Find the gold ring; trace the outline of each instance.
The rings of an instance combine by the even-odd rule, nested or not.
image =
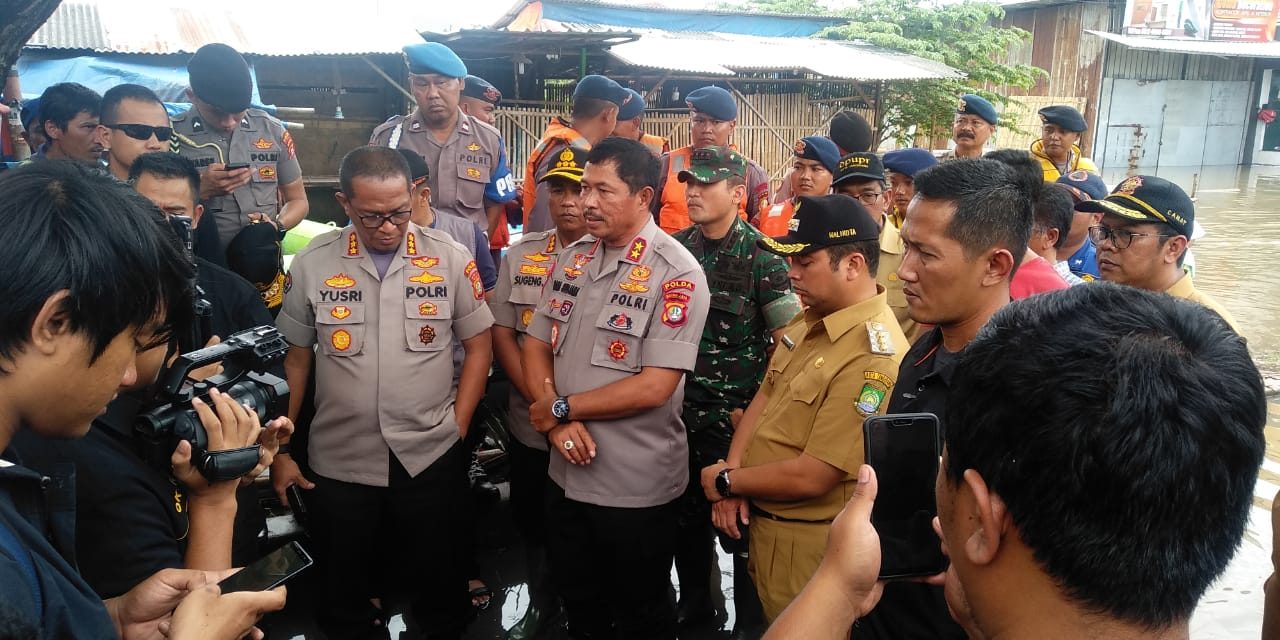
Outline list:
[[[563,444],[565,450],[568,451],[572,450],[574,448],[574,444],[572,440],[566,440]]]

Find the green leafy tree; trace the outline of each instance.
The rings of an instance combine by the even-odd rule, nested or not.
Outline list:
[[[735,6],[738,10],[833,14],[848,18],[848,23],[824,30],[818,37],[860,41],[942,63],[965,74],[964,78],[886,83],[880,97],[883,116],[879,124],[882,140],[892,136],[904,144],[913,128],[916,136],[947,135],[960,94],[975,92],[1002,107],[1016,101],[988,88],[999,90],[1010,88],[1030,89],[1045,72],[1036,66],[1006,63],[1011,49],[1028,41],[1031,34],[1019,28],[996,26],[1004,16],[1004,10],[996,4],[974,0],[945,4],[907,0],[865,0],[844,8],[826,9],[815,0],[748,0]],[[1013,128],[1013,121],[1001,121],[1002,126]]]

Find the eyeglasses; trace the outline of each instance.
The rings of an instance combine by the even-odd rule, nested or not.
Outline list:
[[[154,135],[159,142],[165,142],[170,140],[173,135],[173,131],[172,127],[166,126],[157,127],[148,125],[138,124],[104,124],[108,129],[121,131],[130,138],[141,141],[147,141]]]
[[[356,214],[364,228],[375,229],[380,228],[384,223],[389,222],[394,226],[398,226],[407,222],[410,218],[412,213],[411,210],[404,210],[386,214]]]
[[[852,196],[865,205],[874,205],[883,198],[883,192],[867,192]]]
[[[1089,227],[1089,237],[1096,246],[1107,240],[1117,249],[1126,249],[1132,244],[1134,237],[1174,237],[1170,234],[1146,233],[1131,232],[1121,229],[1114,229],[1100,225]]]

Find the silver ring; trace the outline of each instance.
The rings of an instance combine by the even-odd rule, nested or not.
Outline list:
[[[570,451],[574,448],[574,444],[572,440],[566,440],[563,444],[563,446],[566,451]]]

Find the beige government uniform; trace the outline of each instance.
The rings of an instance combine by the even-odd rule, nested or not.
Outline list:
[[[340,481],[378,487],[388,487],[389,455],[393,453],[411,476],[417,476],[459,440],[459,427],[454,418],[452,339],[467,340],[488,330],[493,321],[475,263],[467,249],[441,232],[410,223],[400,250],[380,280],[375,263],[353,228],[339,229],[318,237],[293,260],[278,328],[289,343],[303,348],[317,345],[315,415],[310,432],[310,464],[317,474]]]
[[[556,392],[566,396],[596,389],[639,373],[644,366],[693,371],[710,300],[705,275],[694,257],[650,219],[634,239],[621,248],[607,249],[599,240],[582,240],[564,249],[555,265],[527,331],[530,336],[551,344]],[[687,438],[680,417],[684,384],[679,384],[669,400],[659,407],[621,419],[584,422],[597,446],[597,455],[590,465],[572,466],[561,455],[552,455],[548,474],[570,500],[607,507],[639,508],[663,505],[680,497],[689,482]]]
[[[1211,297],[1197,290],[1190,275],[1184,273],[1180,279],[1167,289],[1166,293],[1172,296],[1192,301],[1200,304],[1219,314],[1233,330],[1239,334],[1240,330],[1233,317],[1224,307]]]
[[[749,568],[768,621],[772,622],[807,583],[821,561],[831,523],[855,491],[857,472],[864,459],[862,420],[869,415],[883,413],[897,376],[900,363],[909,346],[894,317],[881,286],[876,297],[821,318],[807,311],[782,330],[795,348],[777,347],[760,390],[769,397],[743,457],[743,468],[794,459],[805,452],[845,472],[837,487],[823,496],[803,501],[785,502],[751,499],[751,534],[749,538]]]
[[[887,304],[891,308],[900,328],[910,343],[914,343],[923,331],[921,326],[910,318],[902,281],[896,272],[901,265],[905,252],[905,245],[901,238],[899,229],[892,224],[886,216],[882,224],[879,242],[881,251],[877,273],[877,283],[886,289],[887,296]]]
[[[524,234],[519,241],[509,247],[500,265],[498,279],[490,303],[495,325],[512,328],[516,333],[518,343],[522,342],[532,321],[544,287],[559,256],[563,249],[554,230]],[[542,451],[548,451],[545,435],[537,433],[530,420],[528,403],[513,384],[510,391],[508,422],[512,434],[522,445]]]
[[[486,210],[486,189],[492,183],[502,203],[514,198],[514,182],[504,165],[505,155],[503,139],[497,129],[459,111],[456,127],[444,143],[440,143],[428,127],[417,108],[407,116],[397,115],[375,128],[368,144],[412,150],[423,157],[429,168],[428,186],[431,190],[431,205],[438,215],[442,212],[460,216],[474,222],[487,232],[489,225]]]
[[[247,110],[240,124],[229,137],[204,122],[196,109],[192,108],[172,119],[173,130],[195,143],[195,147],[175,140],[177,152],[192,161],[202,173],[210,164],[249,163],[250,183],[225,196],[216,196],[204,202],[206,220],[212,219],[216,226],[221,248],[225,249],[240,230],[250,223],[249,214],[259,212],[273,219],[282,207],[279,196],[279,187],[302,179],[302,174],[291,135],[280,121],[261,110],[253,108]]]

